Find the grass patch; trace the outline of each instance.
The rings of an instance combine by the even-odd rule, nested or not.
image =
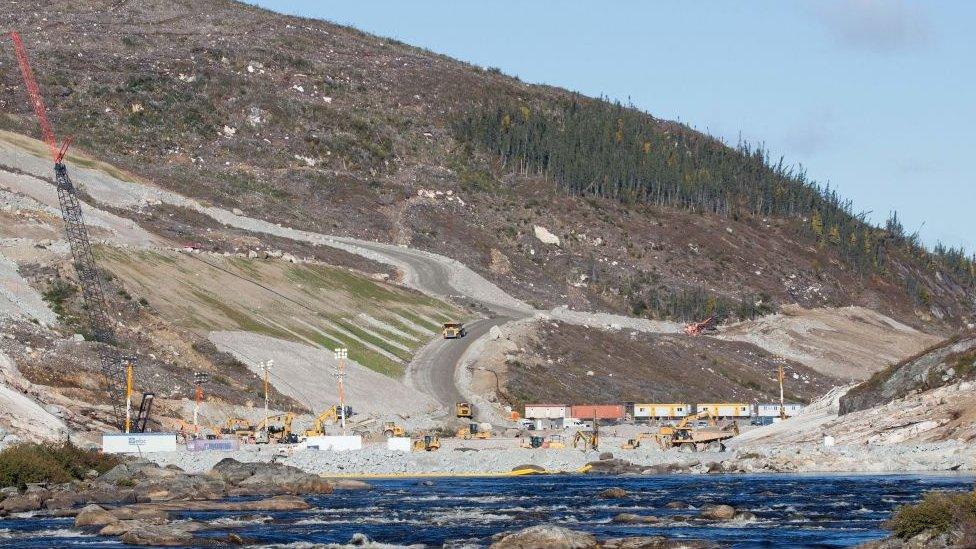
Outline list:
[[[899,506],[887,525],[897,537],[907,540],[923,532],[930,531],[942,534],[954,530],[961,530],[968,540],[954,540],[963,542],[962,546],[972,546],[968,542],[976,542],[976,492],[939,492],[928,492],[918,504]]]
[[[119,460],[114,456],[100,453],[94,450],[84,450],[75,446],[69,442],[44,444],[32,443],[22,443],[11,446],[0,452],[0,483],[3,487],[14,486],[24,489],[28,483],[62,483],[84,478],[88,471],[93,469],[101,474],[118,464]]]
[[[436,333],[441,331],[442,327],[432,323],[408,311],[398,308],[394,311],[399,315],[413,323]]]
[[[330,319],[337,325],[350,332],[363,341],[365,341],[408,362],[411,358],[411,353],[391,345],[384,340],[369,333],[342,318],[337,318]]]

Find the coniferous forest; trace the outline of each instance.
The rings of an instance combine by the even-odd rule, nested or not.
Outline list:
[[[834,248],[862,275],[891,275],[890,253],[901,252],[922,270],[941,270],[967,289],[976,283],[976,262],[962,250],[938,245],[928,251],[914,234],[908,234],[894,212],[880,228],[867,222],[864,214],[854,212],[851,202],[840,198],[835,190],[812,181],[803,170],[771,158],[765,149],[740,142],[735,148],[676,123],[662,121],[636,109],[608,101],[572,96],[540,105],[507,98],[467,110],[453,121],[457,139],[498,159],[504,172],[548,177],[566,191],[578,195],[596,195],[628,202],[651,204],[739,218],[747,216],[773,216],[800,219],[803,232],[823,245]],[[919,303],[926,301],[925,291],[909,273],[901,272],[899,277]]]

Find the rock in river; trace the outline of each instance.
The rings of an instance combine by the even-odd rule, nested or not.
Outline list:
[[[714,520],[732,520],[735,516],[736,512],[735,508],[729,505],[719,504],[721,505],[711,505],[703,507],[699,514],[699,518]]]
[[[539,525],[524,529],[520,531],[506,535],[491,545],[492,549],[594,549],[600,546],[592,534],[570,530],[566,528],[550,525]]]

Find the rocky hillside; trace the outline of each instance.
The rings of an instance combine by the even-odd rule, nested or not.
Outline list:
[[[841,415],[863,410],[888,403],[913,394],[922,393],[946,386],[976,379],[976,334],[970,332],[947,340],[938,345],[875,374],[868,380],[852,389],[840,399],[839,410]]]
[[[633,110],[542,86],[530,86],[498,73],[329,23],[284,16],[234,2],[68,0],[43,9],[34,3],[6,2],[0,19],[6,28],[21,29],[58,130],[94,156],[177,192],[294,227],[401,243],[442,253],[464,262],[514,294],[536,305],[558,305],[680,320],[716,313],[729,318],[753,317],[792,302],[807,307],[859,305],[875,309],[913,326],[940,331],[961,325],[971,317],[973,265],[957,250],[926,251],[893,218],[884,229],[868,227],[837,195],[749,147],[730,147],[688,128]],[[0,128],[37,134],[10,47],[0,49]]]

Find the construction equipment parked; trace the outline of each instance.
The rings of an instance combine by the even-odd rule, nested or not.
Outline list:
[[[700,335],[707,331],[715,330],[716,320],[716,316],[711,316],[701,321],[689,324],[684,328],[684,332],[689,335],[696,336]]]
[[[260,444],[265,443],[277,443],[281,444],[298,442],[297,436],[292,431],[292,423],[296,414],[289,412],[270,416],[266,420],[262,420],[255,428],[256,436],[256,443]]]
[[[548,441],[543,435],[532,435],[523,441],[521,447],[528,449],[565,449],[565,441],[563,435],[554,434],[549,436]]]
[[[724,451],[725,447],[723,441],[731,438],[739,434],[738,424],[734,421],[724,426],[719,426],[709,411],[706,410],[683,419],[675,426],[662,426],[655,437],[662,449],[678,448],[690,451],[701,451],[705,450]]]
[[[457,402],[456,405],[456,417],[461,418],[465,418],[470,419],[473,417],[472,406],[470,403],[464,402]]]
[[[254,437],[254,428],[247,419],[238,417],[232,417],[227,419],[224,426],[219,429],[219,432],[224,435],[231,435],[244,442]]]
[[[428,452],[437,450],[441,447],[438,435],[425,434],[413,441],[413,451],[426,451]]]
[[[629,439],[621,445],[621,449],[628,450],[632,450],[640,447],[642,440],[647,439],[651,439],[655,438],[655,434],[649,433],[643,432],[645,433],[639,433],[636,437]]]
[[[456,437],[467,440],[470,439],[481,439],[483,440],[491,438],[491,431],[487,429],[482,429],[478,423],[473,422],[467,427],[459,429],[456,434]]]
[[[466,332],[462,323],[456,322],[443,323],[442,334],[444,339],[457,339],[465,336]]]
[[[405,437],[405,429],[399,425],[391,421],[384,423],[383,430],[385,436],[390,437]]]
[[[325,425],[329,423],[338,423],[341,415],[341,409],[339,405],[335,405],[328,408],[322,412],[314,419],[312,428],[306,430],[303,434],[307,437],[314,436],[321,436],[325,434]],[[346,406],[345,415],[348,419],[352,414],[351,407]]]

